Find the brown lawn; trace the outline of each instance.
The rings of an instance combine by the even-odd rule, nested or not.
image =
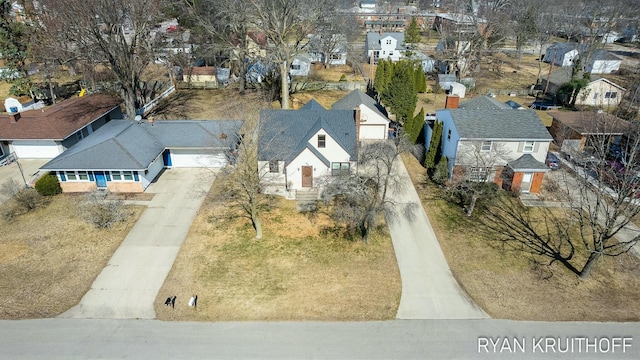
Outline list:
[[[478,233],[460,209],[433,197],[440,190],[433,186],[425,186],[418,184],[423,177],[424,170],[413,157],[405,157],[405,163],[423,200],[424,205],[453,274],[474,300],[492,317],[504,319],[550,321],[640,321],[640,304],[636,299],[640,298],[640,269],[637,265],[637,260],[626,257],[605,259],[597,264],[590,279],[582,281],[559,265],[535,267],[524,255],[503,252]],[[551,278],[544,279],[552,273]]]
[[[143,207],[127,207],[132,214],[126,221],[106,230],[97,229],[81,220],[77,209],[78,197],[71,195],[61,195],[51,198],[49,204],[19,217],[11,223],[0,220],[2,232],[0,243],[0,313],[1,319],[16,319],[54,317],[74,306],[90,288],[94,279],[102,270],[115,250],[120,244],[143,210]]]
[[[156,300],[156,312],[159,319],[166,320],[230,321],[241,320],[316,320],[329,321],[394,319],[401,294],[401,283],[394,252],[385,226],[378,230],[368,245],[358,240],[351,241],[322,230],[331,224],[326,215],[319,214],[313,217],[295,212],[295,202],[277,198],[272,210],[263,216],[264,237],[257,241],[251,225],[245,220],[210,220],[212,215],[222,212],[224,208],[208,199],[202,207]],[[174,310],[163,306],[165,298],[176,294],[179,305]],[[185,306],[192,294],[198,294],[198,310]],[[211,191],[216,192],[215,182]]]

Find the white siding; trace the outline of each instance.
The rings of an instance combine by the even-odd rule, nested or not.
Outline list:
[[[369,139],[382,140],[386,139],[388,132],[388,125],[385,130],[385,125],[361,125],[360,127],[359,136],[360,140],[365,140]]]
[[[349,154],[330,136],[322,128],[309,140],[310,144],[320,152],[324,157],[330,161],[335,162],[344,162],[349,161]],[[318,148],[318,135],[325,135],[326,142],[324,148]],[[314,154],[310,153],[311,156],[316,157]],[[352,135],[355,137],[355,134]]]
[[[383,140],[388,138],[389,120],[383,116],[366,106],[360,104],[361,114],[360,131],[359,138],[360,140],[371,139]]]
[[[619,104],[624,94],[622,89],[602,79],[599,79],[588,84],[585,88],[581,90],[576,100],[576,104],[581,105],[599,106],[608,105],[614,106]],[[616,94],[614,98],[605,98],[607,92],[615,92]]]
[[[503,157],[502,161],[496,161],[494,165],[499,166],[505,165],[509,162],[517,159],[526,153],[521,150],[521,143],[524,141],[517,141],[494,141],[493,148],[496,151]],[[533,152],[525,152],[530,154],[538,161],[542,163],[545,162],[550,141],[542,142],[537,141]],[[458,141],[458,158],[462,157],[462,152],[469,148],[473,149],[473,145],[469,146],[469,141],[463,140]]]
[[[22,140],[14,140],[11,145],[12,150],[18,158],[29,158],[52,159],[62,153],[64,150],[61,145],[54,141]]]
[[[313,166],[313,187],[317,187],[320,183],[319,178],[330,175],[330,169],[308,149],[304,149],[287,167],[287,179],[291,184],[291,189],[302,189],[302,166]]]
[[[227,161],[225,154],[221,152],[212,150],[202,149],[170,149],[171,163],[171,167],[211,167],[216,168],[225,166]]]

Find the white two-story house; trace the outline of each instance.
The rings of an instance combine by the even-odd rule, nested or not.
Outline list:
[[[295,197],[297,192],[320,188],[325,177],[349,174],[355,167],[357,159],[356,123],[357,110],[327,110],[313,99],[299,110],[262,110],[260,114],[258,149],[258,170],[265,193],[278,194]]]
[[[406,49],[404,42],[404,33],[394,32],[368,32],[366,37],[365,52],[366,53],[368,62],[377,63],[379,59],[383,59],[393,61],[397,61],[404,56],[404,52]]]
[[[450,172],[450,176],[453,180],[460,179],[471,181],[492,181],[506,189],[535,193],[539,192],[545,173],[550,169],[544,164],[552,137],[534,110],[524,110],[491,108],[449,108],[436,111],[436,118],[443,123],[442,144],[442,156],[447,158]]]

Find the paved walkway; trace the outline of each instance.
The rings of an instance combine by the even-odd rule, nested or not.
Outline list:
[[[397,202],[405,204],[413,203],[417,205],[413,220],[401,217],[396,221],[390,221],[389,226],[402,281],[402,295],[396,318],[401,319],[476,319],[489,317],[467,295],[460,287],[452,275],[435,234],[405,167],[403,163],[399,160],[397,171],[401,174],[406,190],[400,193],[391,190],[390,194]]]
[[[209,169],[168,169],[146,191],[156,194],[149,203],[147,208],[113,255],[108,264],[98,276],[79,304],[64,313],[60,317],[80,318],[135,319],[152,319],[156,317],[154,303],[156,296],[172,266],[193,221],[213,181],[214,173]]]

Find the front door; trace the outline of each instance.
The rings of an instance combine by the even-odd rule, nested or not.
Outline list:
[[[101,171],[97,171],[95,172],[94,172],[96,184],[98,188],[105,188],[107,187],[107,183],[105,173]]]
[[[312,187],[313,185],[313,170],[312,166],[302,166],[302,187]]]
[[[521,186],[521,192],[524,193],[529,193],[531,188],[531,184],[533,179],[533,173],[524,173],[523,176]]]

